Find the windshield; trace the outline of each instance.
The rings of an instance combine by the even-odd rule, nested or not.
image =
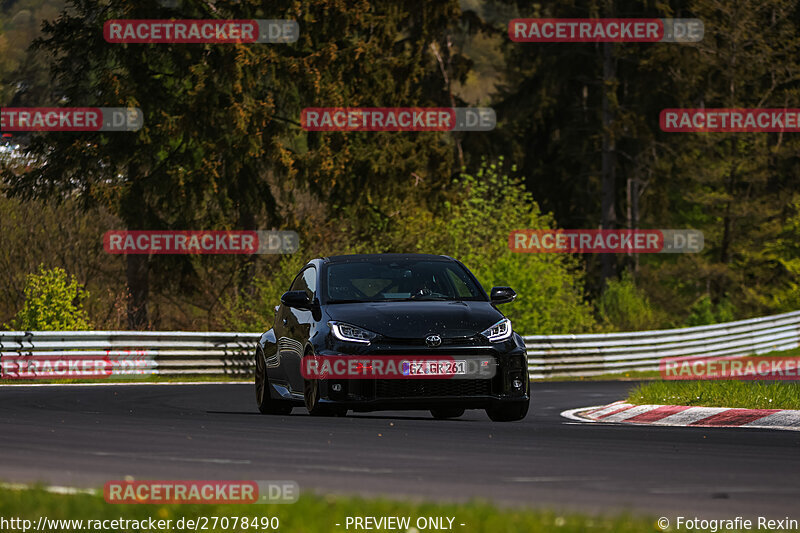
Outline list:
[[[469,273],[457,263],[453,262],[422,260],[418,261],[408,260],[389,262],[375,260],[371,262],[340,263],[328,265],[324,276],[325,284],[323,291],[327,303],[339,303],[416,300],[486,300],[485,295]]]

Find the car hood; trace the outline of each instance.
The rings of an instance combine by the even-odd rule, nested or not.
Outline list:
[[[440,335],[443,339],[452,338],[471,337],[483,331],[503,318],[503,315],[488,302],[462,301],[404,301],[400,302],[380,302],[333,304],[326,306],[326,311],[331,319],[362,327],[387,337],[402,339],[419,339],[431,334]]]

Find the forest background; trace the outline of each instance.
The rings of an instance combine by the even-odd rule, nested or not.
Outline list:
[[[134,329],[263,331],[271,326],[274,306],[302,264],[314,257],[347,253],[416,252],[452,255],[465,263],[486,287],[510,284],[521,296],[503,308],[521,334],[639,330],[698,325],[800,309],[800,138],[791,133],[663,133],[657,121],[662,108],[800,108],[800,8],[791,0],[559,0],[543,3],[490,0],[325,0],[260,2],[252,0],[0,0],[0,106],[137,106],[144,111],[145,127],[136,133],[48,133],[7,137],[26,157],[0,156],[0,329]],[[298,20],[301,31],[297,43],[245,45],[170,45],[108,44],[102,37],[103,21],[114,18],[245,18]],[[705,248],[700,254],[608,255],[520,254],[508,250],[508,232],[526,228],[692,228],[705,232]],[[621,17],[700,18],[706,34],[700,43],[536,44],[510,42],[507,21],[520,17]],[[102,235],[111,230],[282,229],[300,233],[301,249],[292,256],[109,255],[103,251]],[[298,122],[303,107],[481,106],[496,109],[497,126],[492,132],[305,132]]]

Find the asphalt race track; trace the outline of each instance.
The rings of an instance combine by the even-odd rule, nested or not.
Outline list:
[[[302,490],[335,493],[377,494],[409,498],[448,500],[489,499],[500,503],[587,511],[622,510],[658,515],[691,514],[708,517],[762,515],[782,518],[800,502],[800,432],[746,429],[645,427],[575,423],[559,416],[565,409],[601,404],[623,398],[631,383],[588,382],[584,383],[533,383],[534,405],[526,420],[515,423],[492,423],[483,412],[470,411],[459,421],[436,421],[426,412],[384,412],[336,418],[311,418],[299,407],[292,416],[262,416],[256,412],[253,386],[246,384],[0,387],[0,480],[7,482],[37,482],[78,487],[101,487],[106,481],[130,475],[138,479],[214,479],[297,480]]]

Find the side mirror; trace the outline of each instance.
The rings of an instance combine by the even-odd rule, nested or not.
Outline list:
[[[496,305],[511,302],[516,298],[517,294],[512,288],[508,287],[492,287],[490,294],[490,300],[492,304]]]
[[[281,303],[291,308],[310,310],[312,306],[311,302],[306,292],[302,290],[297,291],[286,291],[281,297]]]

